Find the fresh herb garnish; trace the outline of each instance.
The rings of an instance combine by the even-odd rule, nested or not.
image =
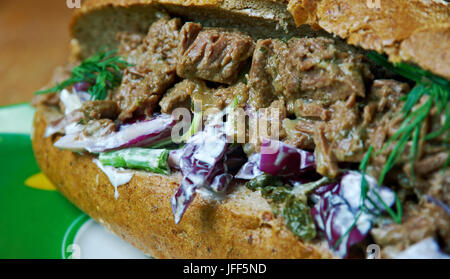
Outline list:
[[[316,236],[316,228],[310,212],[310,209],[304,202],[292,195],[290,195],[286,200],[282,214],[289,228],[293,233],[299,237],[304,240],[313,240]]]
[[[303,184],[296,185],[293,190],[292,193],[296,195],[297,196],[305,196],[313,191],[319,187],[331,182],[331,180],[327,177],[322,177],[322,178],[316,181],[311,182]]]
[[[380,215],[383,210],[389,213],[393,219],[396,223],[400,223],[402,218],[402,209],[400,201],[397,195],[394,192],[395,198],[396,208],[397,214],[385,203],[378,190],[382,186],[378,185],[378,188],[370,188],[365,176],[368,164],[373,151],[373,147],[369,146],[368,150],[360,164],[359,169],[361,176],[361,193],[360,191],[361,201],[359,207],[358,213],[355,217],[353,222],[345,232],[338,240],[334,245],[334,249],[336,249],[344,239],[353,229],[356,225],[359,219],[363,213],[369,213],[373,214]],[[383,208],[382,208],[368,195],[370,191],[381,204]],[[368,202],[373,206],[375,210],[371,210],[366,206],[366,202]]]
[[[246,183],[246,186],[250,189],[255,191],[256,190],[269,186],[281,186],[284,184],[281,180],[276,177],[269,174],[262,174],[250,180]]]
[[[282,180],[278,177],[272,176],[268,174],[264,174],[247,181],[246,186],[253,191],[260,190],[263,197],[269,200],[272,204],[272,209],[275,215],[281,213],[289,229],[297,236],[304,240],[310,240],[315,238],[316,234],[316,228],[310,212],[310,209],[304,200],[297,197],[293,190],[293,187],[284,184]]]
[[[266,198],[266,199],[270,199],[273,203],[278,204],[283,203],[290,195],[291,197],[291,192],[292,188],[288,186],[267,186],[260,189],[261,191],[262,196]]]
[[[397,132],[389,138],[382,148],[376,155],[386,151],[393,143],[394,145],[388,156],[386,164],[384,165],[378,180],[378,186],[381,186],[387,174],[397,163],[403,153],[407,143],[411,141],[410,153],[409,156],[411,167],[411,173],[414,178],[414,164],[418,156],[419,140],[427,141],[445,134],[447,139],[450,135],[450,118],[448,102],[449,102],[450,82],[443,78],[435,75],[416,66],[405,63],[397,63],[393,65],[383,56],[377,53],[373,52],[369,54],[369,58],[375,62],[397,74],[416,82],[414,87],[403,99],[405,102],[402,108],[401,112],[403,120]],[[444,123],[440,129],[431,133],[426,135],[421,139],[420,132],[433,107],[435,105],[439,114],[445,111],[445,119]],[[364,209],[364,203],[367,197],[367,182],[364,177],[373,148],[370,146],[359,168],[362,174],[361,187],[361,208]],[[401,223],[402,215],[402,210],[399,198],[396,196],[396,213],[388,206],[384,202],[377,191],[373,191],[377,198],[396,223]],[[420,103],[424,96],[429,96],[422,104]],[[348,233],[356,223],[358,215],[353,225],[347,232]],[[372,200],[371,204],[376,204]]]
[[[383,56],[374,52],[369,54],[369,58],[375,62],[400,75],[416,82],[415,86],[404,98],[405,103],[401,111],[403,120],[399,128],[395,134],[390,137],[381,150],[377,152],[377,155],[387,150],[394,142],[395,144],[389,154],[378,181],[379,186],[382,184],[388,172],[395,166],[402,154],[408,142],[412,141],[410,152],[411,174],[414,175],[414,164],[418,154],[419,140],[427,141],[446,134],[446,138],[450,136],[450,115],[448,101],[449,103],[450,81],[435,75],[416,66],[405,63],[397,63],[393,65]],[[431,111],[434,106],[437,110],[438,114],[444,112],[445,118],[444,123],[440,129],[424,136],[422,140],[420,137],[420,131]],[[421,105],[420,103],[424,96],[428,97]]]
[[[361,173],[361,200],[360,209],[361,209],[355,218],[354,222],[351,225],[346,231],[338,240],[334,246],[334,249],[338,249],[337,248],[345,237],[346,237],[355,226],[363,211],[362,209],[365,209],[365,202],[369,188],[367,181],[365,177],[366,170],[373,148],[371,145],[368,150],[360,164],[359,169]]]
[[[108,91],[120,85],[122,78],[122,69],[131,65],[116,55],[116,51],[112,51],[100,51],[93,56],[84,60],[77,66],[72,69],[72,73],[70,78],[64,81],[49,89],[35,92],[35,94],[44,94],[57,92],[62,90],[69,86],[82,82],[86,82],[93,85],[89,88],[88,92],[91,96],[91,100],[104,100],[107,96]]]
[[[436,75],[419,67],[406,63],[401,62],[393,64],[388,61],[385,56],[379,54],[375,52],[372,52],[367,55],[371,60],[393,72],[402,76],[419,84],[426,83],[430,83],[442,86],[443,87],[449,87],[450,83],[447,79]]]

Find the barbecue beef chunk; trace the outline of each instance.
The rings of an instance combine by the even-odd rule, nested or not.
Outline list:
[[[339,169],[337,163],[336,157],[325,135],[327,127],[325,123],[317,123],[314,128],[314,132],[313,136],[315,147],[314,153],[316,162],[316,171],[322,175],[333,178],[337,176]]]
[[[109,119],[102,119],[98,120],[91,120],[84,126],[83,131],[83,136],[91,138],[101,138],[106,136],[116,131],[116,127],[113,121]]]
[[[299,117],[295,120],[287,120],[284,124],[287,128],[287,137],[290,143],[302,149],[311,149],[321,147],[316,152],[324,152],[327,154],[317,154],[322,158],[326,159],[326,162],[336,162],[340,161],[351,162],[355,162],[359,160],[364,151],[361,132],[358,128],[360,124],[360,114],[353,95],[349,97],[347,101],[338,101],[329,106],[324,105],[321,101],[308,101],[300,99],[296,100],[296,110]],[[329,164],[324,162],[323,166],[324,174],[329,172],[324,170]],[[310,144],[312,139],[314,144]]]
[[[443,202],[448,206],[450,206],[450,168],[447,167],[444,172],[440,170],[436,172],[432,175],[431,182],[431,186],[428,191],[428,195],[434,197],[439,200]]]
[[[254,46],[253,40],[249,36],[237,31],[232,31],[215,28],[203,28],[200,24],[189,22],[183,26],[180,32],[180,38],[178,48],[178,54],[177,73],[180,77],[192,79],[197,78],[220,83],[231,84],[235,82],[241,70],[253,52]]]
[[[431,173],[431,172],[441,170],[443,166],[444,166],[448,159],[448,151],[444,151],[439,153],[429,155],[421,159],[416,162],[414,167],[415,169],[415,173],[419,175],[425,175]]]
[[[297,119],[293,120],[285,120],[283,124],[287,134],[286,142],[303,149],[314,149],[319,160],[318,169],[321,174],[329,176],[337,175],[337,162],[360,162],[370,143],[376,150],[380,150],[389,136],[393,133],[399,123],[397,113],[402,106],[401,97],[408,92],[409,88],[407,84],[391,80],[376,80],[373,85],[369,94],[366,98],[367,102],[364,107],[358,106],[356,94],[348,96],[346,100],[338,100],[327,106],[327,101],[301,98],[296,100],[294,109]],[[380,167],[373,170],[374,174],[381,169],[385,162],[386,157],[378,156],[376,162]]]
[[[123,32],[119,32],[116,36],[116,40],[119,41],[119,46],[118,53],[127,60],[127,62],[133,65],[138,64],[138,59],[142,54],[145,48],[140,47],[146,35],[139,33]]]
[[[313,150],[315,146],[313,138],[314,130],[314,126],[313,121],[306,119],[298,119],[292,120],[287,118],[282,121],[282,126],[286,134],[286,138],[283,140],[287,143],[302,149],[309,150]]]
[[[109,100],[97,100],[95,101],[87,101],[83,103],[81,109],[84,115],[84,121],[86,124],[89,120],[108,119],[115,120],[119,113],[119,109],[117,103],[113,101]]]
[[[314,101],[303,99],[297,99],[295,103],[295,113],[297,116],[309,118],[318,119],[325,121],[329,120],[331,116],[331,110],[325,107],[324,106],[320,101]]]
[[[52,77],[50,81],[44,88],[50,88],[54,86],[59,83],[61,83],[65,80],[69,79],[71,75],[74,64],[69,63],[64,66],[57,67],[54,71]],[[57,106],[60,102],[59,95],[56,91],[55,93],[42,94],[34,95],[32,99],[31,104],[36,107],[39,105]]]
[[[207,91],[203,90],[194,91],[194,93],[192,96],[192,102],[201,102],[203,111],[214,109],[208,112],[210,113],[217,113],[217,110],[222,110],[231,103],[235,95],[245,95],[247,89],[245,83],[239,82],[229,86],[221,86],[217,88],[211,88]]]
[[[421,205],[413,204],[408,204],[404,205],[404,216],[401,224],[398,224],[387,221],[387,223],[382,223],[371,230],[371,234],[377,244],[385,247],[382,252],[385,256],[392,257],[397,253],[404,250],[409,246],[422,240],[429,237],[439,237],[447,247],[450,243],[450,215],[442,208],[432,203],[425,202]]]
[[[243,111],[245,110],[237,111],[236,110],[237,116],[233,129],[235,133],[230,135],[231,138],[245,134],[246,136],[246,144],[244,147],[244,151],[249,156],[253,153],[257,152],[257,153],[261,152],[261,145],[265,139],[285,140],[286,136],[286,128],[284,124],[284,120],[288,121],[285,103],[283,100],[274,100],[268,108],[263,108],[257,111],[251,110]],[[246,122],[247,128],[247,132],[239,131],[240,135],[237,135],[236,132],[241,129],[239,128],[240,124],[245,121]]]
[[[156,107],[161,95],[175,82],[176,70],[176,60],[179,31],[181,23],[179,19],[171,19],[163,18],[152,24],[147,35],[140,46],[134,50],[134,54],[137,65],[130,67],[125,70],[120,88],[113,99],[118,102],[121,110],[118,120],[124,120],[132,117],[134,113],[150,115]],[[127,49],[124,45],[120,49]],[[133,50],[133,45],[128,48]],[[121,40],[125,42],[128,40]]]
[[[416,186],[421,195],[426,195],[425,198],[430,198],[434,199],[439,202],[446,204],[448,207],[450,204],[450,168],[447,167],[443,172],[442,167],[427,177],[427,181],[421,181],[420,185]],[[438,154],[433,157],[437,157],[441,154]]]
[[[332,112],[332,114],[330,121],[326,121],[326,137],[337,160],[341,162],[359,162],[362,158],[366,149],[364,145],[364,134],[363,130],[359,128],[360,118],[359,112],[356,103],[354,103],[354,97],[350,97],[346,102],[339,101],[329,107]]]
[[[250,87],[249,105],[256,109],[269,106],[274,99],[284,99],[287,103],[288,113],[294,113],[295,100],[299,98],[305,98],[325,101],[329,103],[339,100],[346,100],[350,95],[365,96],[365,90],[364,81],[372,77],[368,66],[364,63],[362,56],[346,50],[338,50],[332,39],[322,38],[293,38],[286,42],[278,39],[271,39],[259,40],[256,45],[248,82]]]
[[[369,97],[369,101],[376,103],[376,111],[382,113],[384,112],[395,111],[399,108],[401,103],[400,98],[409,92],[409,88],[408,84],[394,80],[388,79],[380,79],[378,80],[374,80]]]
[[[185,79],[167,91],[167,92],[161,100],[159,104],[163,113],[170,113],[175,109],[179,107],[191,108],[194,103],[201,104],[203,112],[212,108],[220,110],[224,109],[228,105],[230,104],[235,94],[246,94],[246,84],[239,82],[231,86],[221,86],[217,88],[210,88],[201,80],[193,80]]]
[[[191,95],[196,91],[203,90],[201,91],[207,90],[206,85],[202,82],[195,80],[184,79],[184,80],[177,84],[172,88],[167,91],[164,96],[159,103],[162,113],[171,113],[174,109],[182,107],[189,109],[191,108]]]

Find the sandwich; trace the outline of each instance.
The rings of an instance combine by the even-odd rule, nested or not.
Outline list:
[[[36,93],[33,102],[37,109],[34,120],[33,148],[39,166],[65,197],[107,229],[154,258],[365,258],[375,249],[382,258],[412,257],[447,258],[450,251],[450,98],[450,10],[446,1],[406,1],[266,0],[248,1],[106,0],[86,2],[75,13],[70,27],[72,36],[67,63],[57,69],[51,83]]]

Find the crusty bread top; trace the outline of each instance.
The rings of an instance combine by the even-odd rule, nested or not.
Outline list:
[[[207,25],[228,26],[241,29],[256,38],[263,37],[278,37],[296,35],[312,36],[326,32],[313,31],[308,25],[318,30],[322,29],[347,40],[349,44],[357,45],[365,49],[388,53],[391,62],[410,61],[418,64],[423,68],[450,79],[450,9],[446,1],[430,0],[281,0],[186,0],[87,0],[74,16],[71,27],[73,36],[81,46],[81,57],[89,56],[100,43],[115,46],[114,35],[117,31],[143,31],[155,20],[158,11],[165,10],[177,16],[182,16],[189,20],[197,20]],[[101,16],[102,12],[106,12],[106,17]],[[381,8],[376,8],[378,1]]]
[[[306,23],[320,28],[346,39],[349,44],[358,45],[365,49],[369,49],[387,53],[391,61],[395,62],[404,61],[413,61],[423,68],[450,79],[450,12],[449,5],[445,1],[429,0],[366,0],[290,0],[288,8],[293,15],[297,25]],[[378,1],[379,8],[375,7]]]
[[[310,36],[327,35],[326,31],[314,30],[307,25],[296,27],[294,20],[287,8],[287,1],[279,0],[256,0],[250,1],[238,0],[199,0],[191,1],[169,0],[130,0],[126,1],[114,0],[108,0],[92,1],[88,0],[74,15],[71,25],[71,30],[74,44],[79,51],[80,58],[84,58],[96,52],[100,46],[117,47],[118,42],[114,39],[117,33],[122,31],[146,33],[148,28],[162,13],[167,12],[173,16],[180,17],[184,20],[198,22],[205,26],[234,28],[249,34],[255,39],[272,37],[277,38],[289,36]]]

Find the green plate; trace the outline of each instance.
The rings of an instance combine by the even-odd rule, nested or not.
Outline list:
[[[82,258],[146,258],[143,254],[133,247],[114,235],[106,231],[64,198],[53,186],[40,171],[37,165],[32,151],[30,135],[34,110],[29,104],[20,104],[0,108],[0,198],[0,259],[39,259]]]

